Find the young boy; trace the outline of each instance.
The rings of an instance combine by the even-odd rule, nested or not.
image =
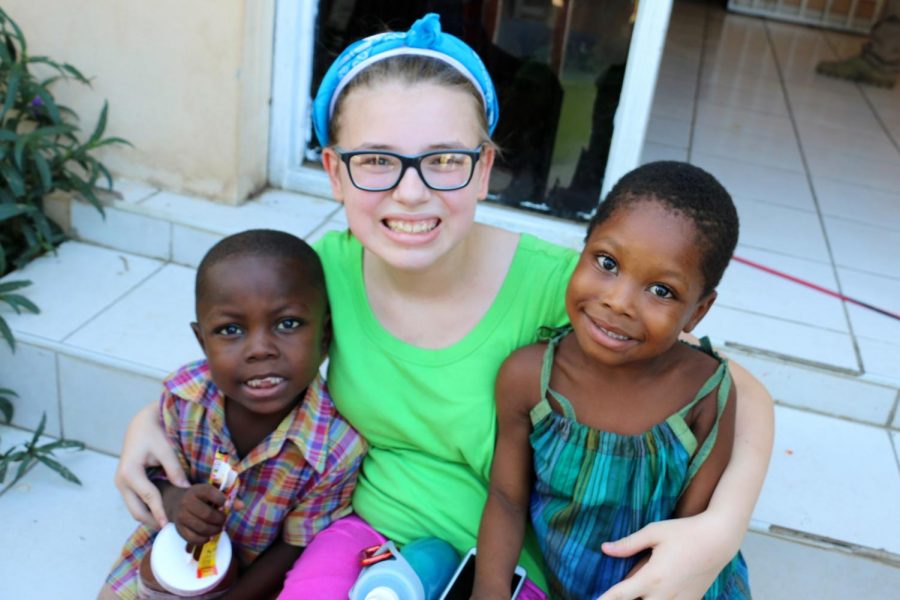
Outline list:
[[[196,322],[190,324],[207,359],[185,365],[165,380],[160,413],[167,435],[193,485],[183,489],[157,478],[167,515],[187,542],[200,545],[223,529],[229,534],[241,575],[230,592],[241,597],[272,597],[283,585],[284,575],[314,535],[350,511],[350,499],[365,448],[362,438],[338,414],[318,373],[331,337],[330,316],[322,266],[315,252],[303,241],[289,234],[268,230],[251,230],[222,239],[206,254],[198,269],[196,280]],[[100,595],[104,598],[137,599],[139,592],[139,565],[150,548],[156,532],[142,525],[128,540]],[[226,516],[222,510],[224,494],[208,483],[217,448],[225,452],[239,477],[238,506]]]

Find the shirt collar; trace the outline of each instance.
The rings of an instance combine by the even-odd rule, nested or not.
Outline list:
[[[332,420],[336,417],[336,411],[321,375],[317,374],[308,387],[304,397],[299,406],[286,417],[272,433],[265,445],[265,454],[276,453],[287,440],[297,446],[306,461],[318,474],[325,470],[329,451],[328,437]],[[207,361],[202,360],[184,367],[175,375],[166,380],[165,385],[169,392],[185,401],[200,403],[211,413],[211,417],[224,431],[224,396],[212,380]],[[259,447],[244,459],[257,454]]]

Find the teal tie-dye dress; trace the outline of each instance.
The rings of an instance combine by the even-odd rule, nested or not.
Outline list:
[[[601,553],[601,544],[627,536],[652,522],[672,518],[679,498],[712,449],[731,384],[725,361],[712,352],[707,340],[703,339],[703,349],[721,363],[691,402],[664,422],[639,435],[624,435],[593,429],[577,422],[571,403],[548,386],[556,347],[569,330],[565,330],[551,340],[545,354],[541,380],[542,400],[531,411],[533,430],[530,439],[533,450],[536,480],[530,503],[530,513],[546,564],[551,598],[593,600],[624,578],[638,559],[609,557]],[[704,599],[731,599],[750,598],[747,567],[739,552],[720,574],[705,595]],[[718,416],[715,425],[700,449],[684,418],[692,406],[717,388]],[[557,401],[564,414],[553,411],[548,401],[548,394]],[[684,551],[691,552],[690,540],[684,540]]]

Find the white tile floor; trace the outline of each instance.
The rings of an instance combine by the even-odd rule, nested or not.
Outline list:
[[[128,181],[118,186],[121,199],[102,223],[91,210],[72,209],[75,233],[95,245],[73,242],[29,266],[24,275],[36,281],[28,295],[41,306],[43,314],[14,316],[1,309],[20,339],[16,355],[0,345],[0,382],[19,391],[15,425],[32,429],[46,410],[49,434],[89,440],[94,450],[64,455],[63,461],[84,480],[84,487],[69,485],[39,465],[17,486],[0,492],[0,514],[7,515],[0,538],[0,598],[92,597],[132,524],[110,480],[127,418],[156,394],[163,373],[198,355],[187,324],[192,316],[191,270],[211,243],[229,233],[251,226],[281,227],[314,240],[325,231],[346,228],[346,219],[336,203],[273,190],[243,208],[213,205]],[[814,75],[816,60],[853,53],[861,43],[857,37],[727,14],[714,3],[687,0],[676,3],[643,157],[689,160],[715,173],[734,195],[743,223],[738,255],[895,312],[900,312],[900,145],[900,90],[874,90]],[[717,306],[699,328],[760,377],[780,403],[772,467],[745,546],[757,598],[887,597],[900,586],[900,524],[895,513],[900,497],[900,409],[900,322],[740,264],[733,264],[723,281]],[[529,219],[496,206],[479,206],[478,220],[530,232],[578,248],[583,226],[546,219]],[[770,531],[788,531],[862,547],[867,553],[892,552],[885,563],[772,537]],[[51,577],[41,576],[35,558],[53,546],[58,567]],[[0,427],[0,450],[28,436],[20,429]]]
[[[895,257],[900,255],[900,147],[896,129],[900,107],[900,86],[891,91],[872,89],[815,75],[815,63],[858,51],[860,37],[724,13],[702,2],[680,2],[674,12],[654,104],[645,159],[684,156],[718,176],[734,196],[743,223],[738,255],[895,312],[900,305],[890,292],[900,281],[900,269]],[[729,308],[701,324],[714,339],[856,371],[880,381],[900,381],[900,345],[896,320],[847,304],[806,288],[735,264],[720,291],[719,306]],[[685,82],[694,82],[692,95]]]

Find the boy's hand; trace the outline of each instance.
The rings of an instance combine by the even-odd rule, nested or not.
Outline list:
[[[165,497],[166,511],[172,518],[178,532],[184,540],[192,544],[200,545],[206,542],[214,535],[221,531],[225,522],[225,515],[222,509],[226,498],[222,492],[210,484],[205,483],[193,485],[187,489],[171,486],[166,492]]]

